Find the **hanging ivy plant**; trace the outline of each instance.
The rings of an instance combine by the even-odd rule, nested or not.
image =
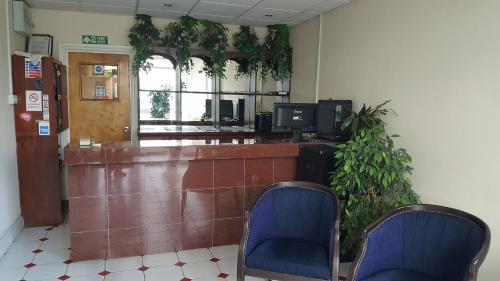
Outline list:
[[[151,47],[157,44],[160,40],[160,31],[152,24],[151,16],[142,14],[137,14],[135,18],[135,23],[130,30],[129,37],[129,41],[130,45],[135,49],[135,53],[132,65],[132,70],[135,75],[137,75],[140,69],[147,71],[151,70],[151,64],[146,61],[154,54]]]
[[[203,70],[208,77],[212,77],[216,76],[225,78],[225,59],[224,54],[229,46],[227,34],[228,29],[220,23],[213,22],[208,20],[204,20],[200,22],[204,29],[200,37],[200,41],[199,45],[210,52],[210,61],[205,61],[205,66],[204,64]]]
[[[247,26],[240,26],[240,32],[233,34],[234,43],[234,47],[239,51],[247,55],[248,57],[248,64],[239,64],[237,71],[236,78],[245,76],[249,76],[257,71],[260,65],[262,59],[263,49],[261,45],[259,44],[257,36],[254,29]]]
[[[191,57],[191,51],[190,46],[198,41],[199,36],[198,33],[198,20],[194,18],[187,16],[182,16],[178,22],[174,22],[169,24],[165,29],[165,35],[163,40],[166,45],[170,47],[175,48],[176,58],[180,66],[183,71],[189,72],[193,66],[193,63]]]
[[[264,59],[262,69],[262,76],[265,77],[270,72],[273,78],[278,81],[287,79],[291,76],[292,70],[292,48],[289,41],[289,33],[288,26],[284,24],[268,25],[268,34],[265,40],[264,49]]]

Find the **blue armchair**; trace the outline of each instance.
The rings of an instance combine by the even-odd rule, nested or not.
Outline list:
[[[247,219],[241,241],[238,258],[237,281],[243,281],[246,275],[268,279],[287,280],[329,280],[336,281],[338,277],[339,237],[339,221],[340,213],[338,197],[330,189],[320,185],[306,182],[285,182],[272,185],[266,189],[251,203],[247,212]]]
[[[490,240],[490,232],[488,226],[480,219],[470,214],[458,210],[440,206],[430,205],[410,205],[393,210],[368,227],[364,232],[359,253],[351,268],[348,280],[355,281],[476,281],[478,270],[488,251]]]

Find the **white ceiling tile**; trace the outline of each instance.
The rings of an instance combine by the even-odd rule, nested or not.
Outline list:
[[[205,1],[201,1],[192,9],[191,13],[203,14],[208,15],[215,15],[235,18],[239,16],[251,8],[250,6],[223,4]]]
[[[109,5],[121,7],[133,7],[135,8],[137,1],[138,0],[80,0],[78,1],[82,4],[90,4]]]
[[[323,2],[313,6],[305,11],[307,13],[313,13],[320,14],[331,10],[348,3],[351,1],[349,0],[327,0]]]
[[[303,13],[299,13],[284,20],[284,22],[288,22],[299,23],[305,21],[314,17],[318,15],[317,14]]]
[[[210,0],[211,2],[227,4],[239,5],[248,6],[254,6],[263,0]]]
[[[285,21],[280,24],[285,24],[289,26],[290,27],[297,25],[299,23],[293,22],[289,22]]]
[[[147,9],[141,8],[136,12],[139,14],[146,14],[152,16],[150,17],[159,18],[177,19],[180,17],[186,15],[186,12],[171,11],[156,9]]]
[[[81,9],[83,12],[98,13],[110,14],[129,15],[134,15],[135,13],[135,7],[127,7],[108,5],[103,5],[93,4],[81,3]]]
[[[302,11],[311,7],[324,1],[325,0],[305,0],[307,1],[301,0],[264,0],[257,5],[257,7],[271,8],[276,9],[293,10],[298,11]]]
[[[153,9],[169,10],[171,11],[186,12],[190,11],[198,1],[199,0],[139,0],[139,3],[138,8]],[[172,6],[170,7],[166,7],[165,4],[172,4]]]
[[[255,20],[257,19],[236,19],[235,21],[234,19],[234,24],[249,26],[264,26],[271,25],[279,23],[278,21],[257,20]]]
[[[254,7],[239,18],[244,19],[248,19],[253,20],[251,19],[260,20],[265,20],[279,22],[297,14],[299,13],[295,11],[284,10],[272,9],[258,7]]]
[[[80,4],[76,1],[60,1],[32,0],[29,5],[33,8],[43,9],[58,10],[63,10],[80,11]]]

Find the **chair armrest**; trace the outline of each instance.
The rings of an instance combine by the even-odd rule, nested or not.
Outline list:
[[[384,217],[366,229],[363,234],[360,247],[356,258],[350,271],[348,280],[355,281],[361,280],[375,273],[385,269],[394,268],[398,268],[402,266],[403,238],[403,233],[404,229],[400,226],[404,223],[404,217],[396,215],[389,217]]]

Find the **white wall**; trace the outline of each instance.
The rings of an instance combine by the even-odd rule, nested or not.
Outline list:
[[[486,221],[492,232],[492,242],[489,254],[480,271],[480,281],[497,280],[500,275],[500,211],[499,207],[500,187],[498,176],[500,169],[500,53],[500,0],[355,0],[350,3],[323,15],[319,79],[319,98],[353,99],[356,109],[364,103],[374,105],[389,99],[393,100],[390,105],[400,116],[388,118],[389,130],[403,135],[399,145],[406,148],[413,157],[414,174],[413,178],[414,188],[424,202],[445,205],[461,209],[474,214]],[[300,65],[295,64],[295,71],[299,72]],[[292,85],[297,85],[295,76]],[[303,56],[310,56],[307,51]]]
[[[320,17],[318,16],[291,28],[290,33],[290,42],[293,47],[293,55],[292,59],[293,65],[293,71],[291,87],[291,102],[315,102],[316,84],[318,57],[319,27],[320,29]]]
[[[0,100],[0,184],[0,256],[4,253],[9,245],[17,234],[22,224],[20,217],[19,188],[18,186],[16,146],[13,113],[13,109],[12,105],[8,105],[8,95],[12,92],[10,64],[10,41],[11,28],[9,24],[10,13],[10,0],[0,0]]]

